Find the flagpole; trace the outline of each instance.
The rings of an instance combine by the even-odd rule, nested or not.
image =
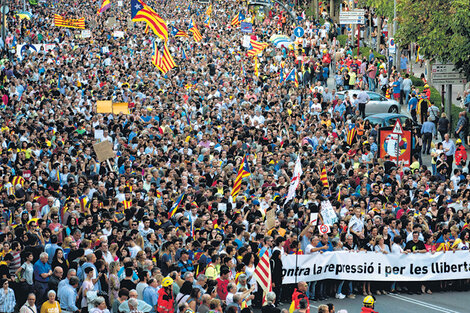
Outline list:
[[[298,263],[298,246],[297,248],[295,260],[295,269],[297,269]],[[300,232],[298,232],[297,235],[297,242],[299,246],[300,244]],[[297,281],[297,275],[295,275],[295,284],[296,286],[298,282]]]

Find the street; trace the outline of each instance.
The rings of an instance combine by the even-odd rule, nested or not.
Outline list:
[[[435,312],[448,313],[460,313],[469,312],[469,300],[470,292],[436,292],[431,295],[426,294],[422,295],[392,294],[376,296],[376,302],[375,311],[382,313],[431,313]],[[358,313],[361,311],[363,296],[358,295],[355,300],[346,298],[342,300],[331,298],[324,301],[310,302],[311,313],[317,312],[318,306],[322,304],[333,303],[337,312],[342,309],[346,309],[348,313]],[[290,304],[282,304],[280,307],[288,309]]]

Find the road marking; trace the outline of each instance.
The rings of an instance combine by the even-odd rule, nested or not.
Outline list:
[[[389,294],[387,295],[396,299],[414,304],[428,308],[432,310],[438,311],[444,313],[459,313],[461,312],[451,310],[443,307],[425,302],[412,298],[406,297],[402,295],[393,294]]]

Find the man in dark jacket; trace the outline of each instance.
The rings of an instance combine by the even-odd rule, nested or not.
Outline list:
[[[49,291],[50,290],[54,290],[57,294],[58,289],[58,285],[61,280],[63,276],[63,269],[60,267],[58,266],[54,268],[53,274],[50,278],[48,284]]]
[[[268,292],[266,296],[266,305],[265,305],[261,308],[261,312],[264,313],[280,313],[281,311],[280,309],[275,306],[276,298],[276,294],[273,292]]]

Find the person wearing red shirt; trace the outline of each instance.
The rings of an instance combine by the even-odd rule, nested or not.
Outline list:
[[[220,277],[216,279],[217,283],[217,294],[220,300],[225,301],[228,293],[227,287],[229,282],[229,278],[230,270],[227,266],[222,266],[220,270]]]

